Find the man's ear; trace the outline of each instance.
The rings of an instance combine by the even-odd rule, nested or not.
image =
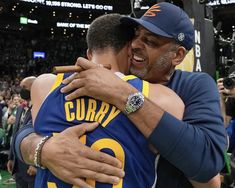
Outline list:
[[[87,49],[87,56],[88,60],[90,60],[91,62],[92,56],[92,51],[89,49]]]
[[[173,65],[177,66],[178,65],[182,62],[185,57],[187,53],[187,51],[183,46],[179,46],[175,52],[175,55],[172,60]]]

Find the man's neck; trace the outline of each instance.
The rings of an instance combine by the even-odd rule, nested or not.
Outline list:
[[[119,72],[119,69],[117,63],[118,63],[117,60],[116,55],[115,57],[114,53],[110,52],[107,52],[103,53],[99,53],[93,54],[92,58],[92,62],[100,64],[111,64],[111,71],[115,72]]]

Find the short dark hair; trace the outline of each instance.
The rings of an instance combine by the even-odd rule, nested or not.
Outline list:
[[[86,39],[88,47],[91,51],[99,50],[103,50],[107,48],[112,48],[116,53],[120,51],[127,43],[128,42],[132,40],[134,36],[134,29],[130,27],[127,27],[121,24],[120,19],[122,16],[119,14],[114,13],[112,14],[106,14],[99,17],[94,20],[91,24],[87,32]]]

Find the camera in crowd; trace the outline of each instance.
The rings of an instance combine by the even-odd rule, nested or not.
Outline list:
[[[235,86],[235,71],[233,71],[233,72],[228,75],[228,76],[224,78],[223,82],[223,86],[227,89],[229,89],[229,90],[234,88]]]
[[[228,38],[226,39],[220,35],[218,31],[220,30],[220,24],[218,24],[216,29],[215,30],[216,43],[219,50],[220,55],[219,59],[219,63],[220,69],[222,75],[225,75],[223,82],[224,87],[229,90],[235,88],[235,30],[232,34],[231,40],[230,38]]]

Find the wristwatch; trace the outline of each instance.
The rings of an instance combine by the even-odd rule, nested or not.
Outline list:
[[[134,112],[143,106],[144,102],[144,97],[142,93],[141,92],[137,92],[137,93],[132,94],[128,96],[124,111],[127,115]]]

